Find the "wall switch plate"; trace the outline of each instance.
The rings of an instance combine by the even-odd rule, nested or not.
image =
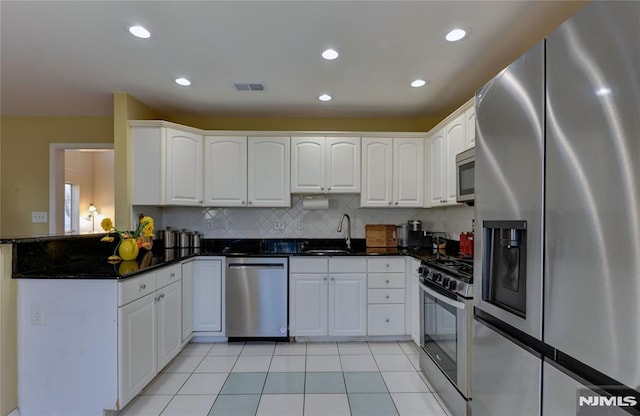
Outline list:
[[[31,305],[31,324],[34,325],[45,325],[45,309],[43,304],[41,303],[36,303]]]
[[[297,230],[304,230],[304,222],[300,220],[299,222],[298,220],[297,226]]]
[[[47,213],[46,211],[42,212],[38,212],[34,211],[33,213],[32,211],[32,223],[46,223],[48,222],[47,217]]]
[[[207,229],[209,230],[213,230],[214,228],[214,221],[212,219],[208,219],[206,223],[207,225]]]
[[[284,222],[285,221],[279,220],[275,220],[273,224],[273,228],[276,230],[283,230],[285,229]]]

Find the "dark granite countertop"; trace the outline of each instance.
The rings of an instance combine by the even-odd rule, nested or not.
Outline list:
[[[335,249],[346,249],[344,239],[205,239],[200,249],[179,248],[175,249],[165,249],[160,240],[156,240],[151,251],[141,249],[137,259],[113,264],[107,261],[107,257],[113,253],[116,242],[108,243],[100,242],[101,235],[89,237],[83,236],[70,237],[57,239],[32,239],[15,242],[13,265],[13,278],[48,279],[123,279],[196,256],[224,256],[228,257],[249,256],[283,256],[309,256],[308,250]],[[331,254],[333,256],[408,255],[421,260],[435,256],[437,252],[430,248],[405,249],[401,248],[367,248],[364,239],[353,239],[351,252]],[[447,254],[457,254],[458,247],[453,240]]]

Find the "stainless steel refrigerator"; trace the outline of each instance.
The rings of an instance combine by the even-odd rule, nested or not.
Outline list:
[[[540,415],[546,416],[640,414],[640,2],[592,2],[495,77],[476,96],[477,137],[476,154],[476,224],[482,228],[481,238],[476,238],[474,275],[478,277],[474,286],[473,416]]]

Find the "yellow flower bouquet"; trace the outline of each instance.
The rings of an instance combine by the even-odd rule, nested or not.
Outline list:
[[[119,235],[120,239],[114,250],[114,255],[109,257],[109,261],[134,260],[137,256],[140,248],[151,250],[153,241],[154,221],[152,217],[148,216],[143,216],[140,220],[137,229],[132,232],[119,230],[114,226],[113,221],[109,218],[104,218],[101,223],[102,228],[108,233],[101,241],[113,242],[115,238],[108,234],[114,231]],[[115,255],[117,251],[120,255]]]

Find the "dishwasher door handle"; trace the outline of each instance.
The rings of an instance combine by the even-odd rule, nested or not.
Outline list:
[[[242,263],[233,263],[228,265],[229,269],[284,269],[284,264],[262,263],[240,264]]]

